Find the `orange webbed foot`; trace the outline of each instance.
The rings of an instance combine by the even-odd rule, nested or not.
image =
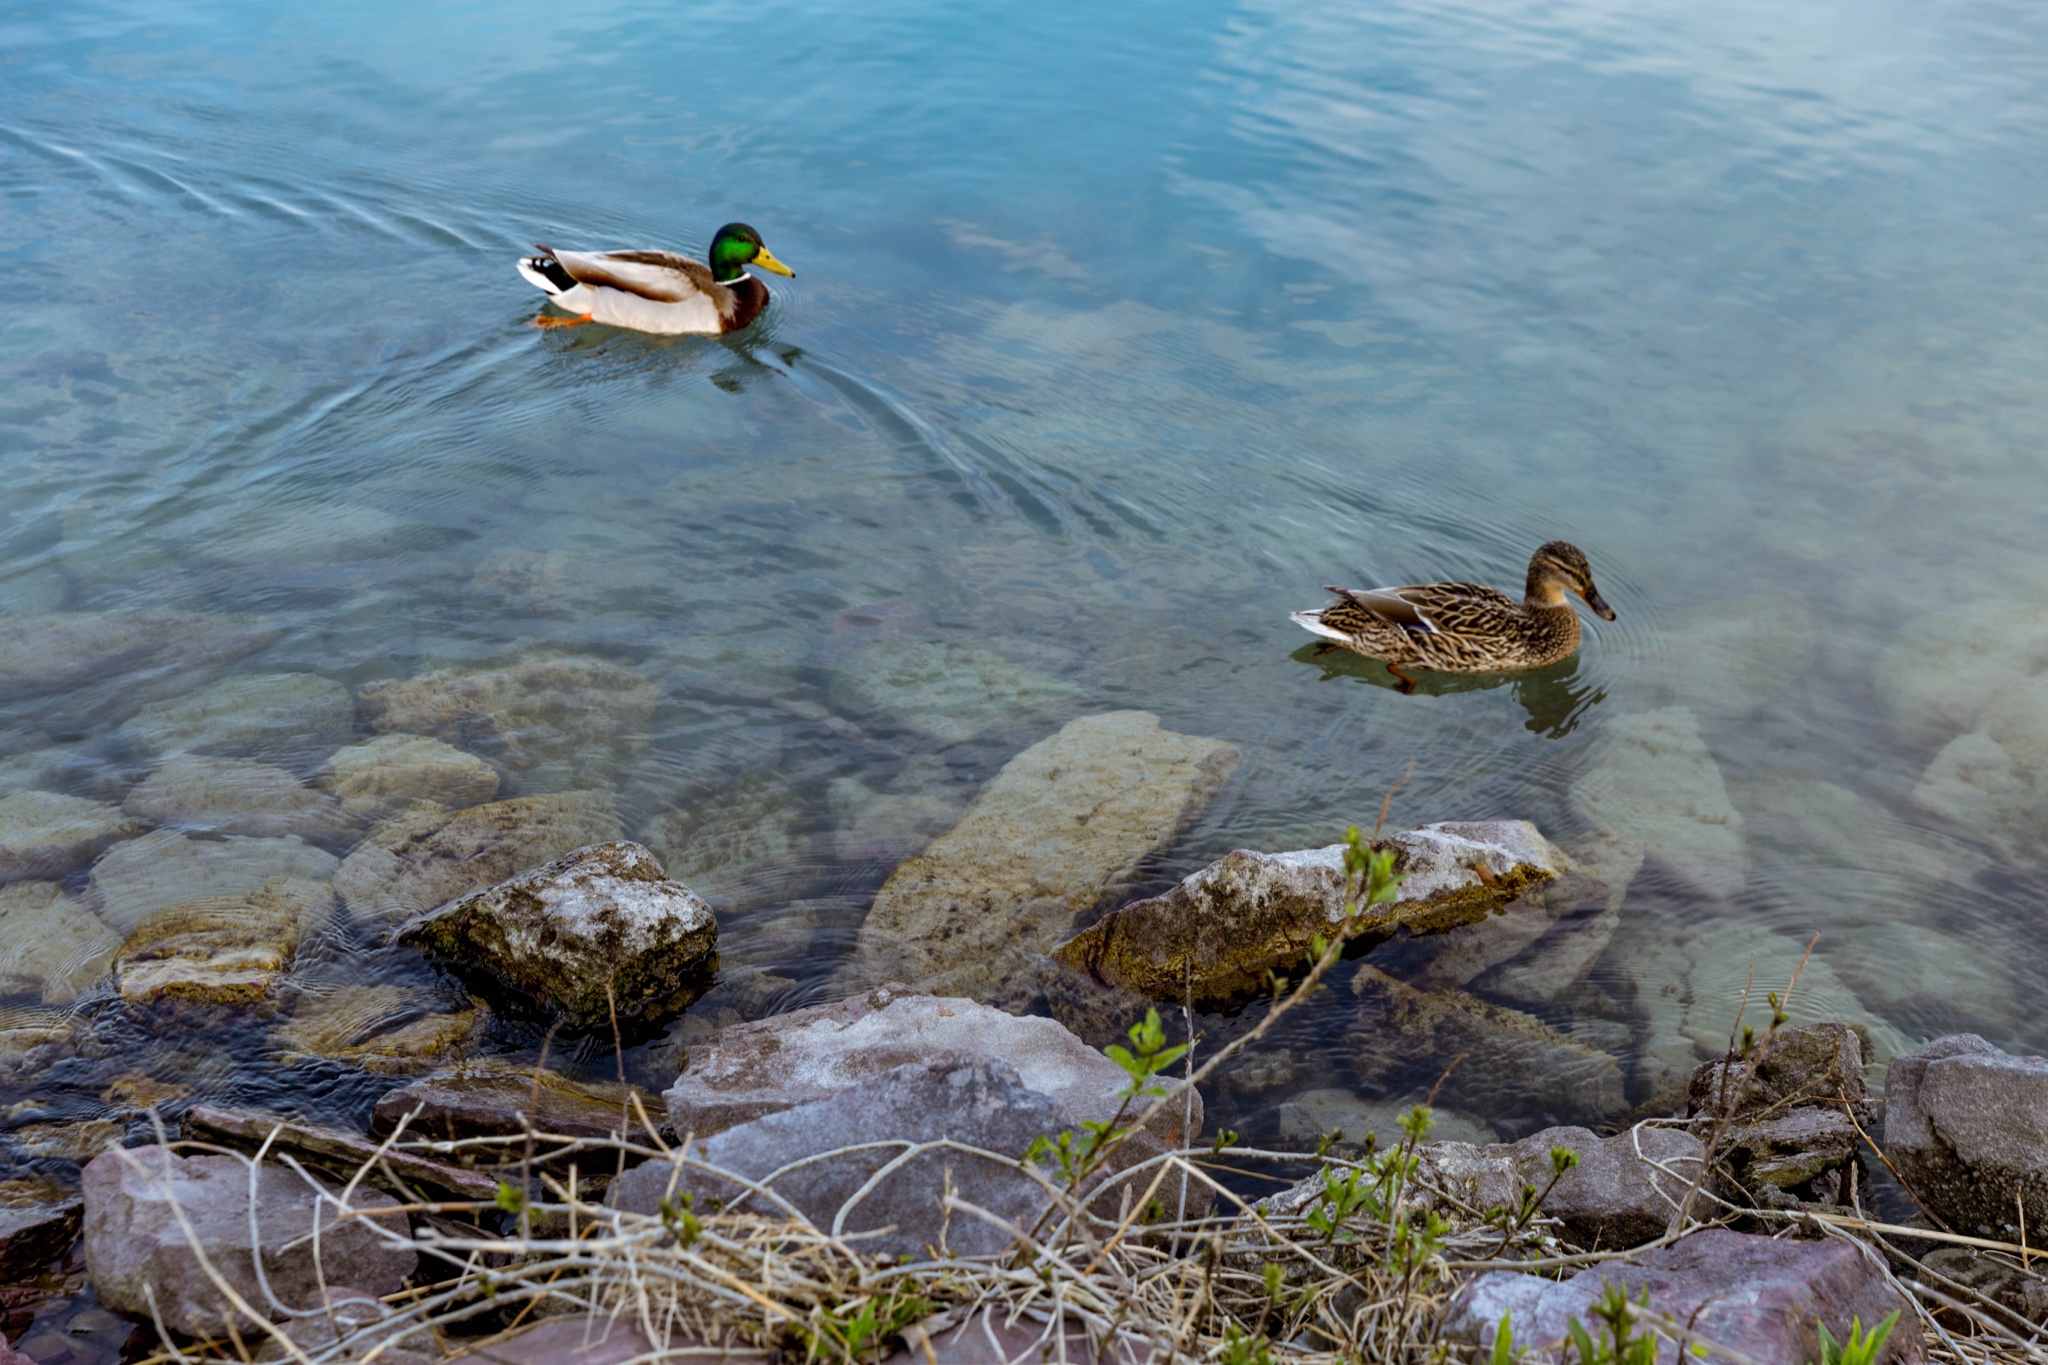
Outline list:
[[[566,318],[543,314],[532,319],[531,325],[537,328],[571,328],[590,323],[593,319],[592,314],[585,314]]]

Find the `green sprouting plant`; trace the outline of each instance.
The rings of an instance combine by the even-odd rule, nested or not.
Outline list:
[[[526,1190],[500,1180],[494,1193],[494,1202],[497,1208],[510,1215],[518,1216],[524,1213],[527,1207]]]
[[[1576,1353],[1578,1365],[1657,1365],[1658,1341],[1654,1333],[1637,1334],[1634,1329],[1634,1309],[1648,1305],[1648,1288],[1644,1288],[1641,1301],[1631,1300],[1625,1288],[1609,1282],[1605,1287],[1602,1297],[1592,1305],[1591,1312],[1604,1329],[1597,1340],[1576,1317],[1569,1318],[1567,1329],[1567,1349]]]
[[[1036,1137],[1022,1158],[1027,1162],[1050,1161],[1070,1190],[1077,1189],[1108,1155],[1109,1149],[1129,1132],[1121,1126],[1136,1100],[1166,1094],[1165,1087],[1156,1084],[1157,1078],[1188,1052],[1189,1044],[1169,1045],[1157,1008],[1148,1008],[1145,1018],[1129,1029],[1130,1049],[1114,1043],[1103,1050],[1130,1078],[1119,1094],[1119,1107],[1109,1120],[1085,1120],[1078,1135],[1073,1129]]]
[[[1248,1334],[1234,1322],[1226,1322],[1224,1329],[1224,1340],[1218,1359],[1221,1365],[1273,1365],[1271,1343],[1265,1336]]]
[[[663,1224],[683,1248],[691,1246],[702,1235],[702,1224],[693,1211],[694,1195],[688,1191],[679,1193],[675,1201],[663,1197],[658,1204],[658,1211]]]
[[[1900,1313],[1895,1309],[1865,1336],[1858,1318],[1852,1318],[1851,1329],[1847,1341],[1837,1343],[1824,1324],[1817,1324],[1821,1352],[1818,1365],[1873,1365],[1895,1325]]]
[[[1496,1327],[1490,1352],[1489,1365],[1516,1365],[1524,1353],[1515,1346],[1511,1313],[1504,1311]]]
[[[794,1328],[805,1347],[805,1361],[831,1360],[853,1362],[879,1357],[884,1346],[909,1326],[934,1312],[936,1306],[929,1300],[910,1292],[897,1291],[869,1296],[852,1304],[814,1308],[809,1325]]]
[[[1334,1167],[1324,1166],[1319,1173],[1325,1187],[1306,1216],[1307,1225],[1322,1237],[1326,1244],[1352,1241],[1354,1235],[1344,1229],[1345,1222],[1361,1211],[1371,1217],[1379,1212],[1380,1204],[1376,1185],[1367,1181],[1368,1171],[1356,1169],[1340,1177]]]

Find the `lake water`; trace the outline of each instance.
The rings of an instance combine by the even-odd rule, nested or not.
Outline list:
[[[241,745],[310,780],[329,750],[369,734],[366,688],[559,657],[586,671],[547,701],[552,750],[515,754],[502,737],[444,733],[500,770],[502,795],[610,792],[624,829],[659,849],[720,910],[732,985],[629,1060],[652,1083],[706,1024],[788,1008],[833,994],[832,978],[874,890],[1016,752],[1094,711],[1137,708],[1239,747],[1244,764],[1137,890],[1157,889],[1230,849],[1328,844],[1398,781],[1394,823],[1514,816],[1577,849],[1604,827],[1619,914],[1588,914],[1580,973],[1548,996],[1467,984],[1615,1057],[1631,1105],[1661,1094],[1726,1034],[1753,956],[1761,989],[1820,935],[1794,1014],[1855,1018],[1885,1053],[1956,1027],[2038,1050],[2048,1034],[2024,984],[2048,965],[2038,839],[2048,817],[2048,11],[2029,4],[17,5],[0,13],[0,609],[55,630],[72,613],[187,613],[141,648],[10,667],[0,733],[12,789],[128,802],[165,751],[136,714],[239,676],[318,675],[351,691],[354,734],[313,731]],[[11,1028],[71,1030],[0,1122],[125,1121],[152,1096],[285,1103],[356,1118],[388,1079],[340,1063],[282,1065],[279,1035],[305,1001],[440,988],[341,917],[311,933],[271,1003],[252,1010],[123,1006],[104,983],[43,993],[23,975],[0,1013]],[[1518,590],[1529,551],[1565,537],[1587,552],[1620,618],[1540,678],[1399,695],[1371,664],[1313,657],[1288,611],[1318,605],[1323,585],[1470,579]],[[796,271],[763,324],[730,340],[527,326],[540,297],[512,269],[527,244],[702,249],[719,223],[751,222]],[[1399,1100],[1354,1068],[1342,989],[1289,1025],[1212,1103],[1212,1119],[1272,1139],[1324,1090]],[[127,932],[90,853],[25,873]],[[1466,1114],[1508,1135],[1567,1114]]]

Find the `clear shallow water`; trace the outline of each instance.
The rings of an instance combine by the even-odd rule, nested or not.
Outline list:
[[[604,774],[631,832],[704,861],[729,960],[792,980],[718,1005],[750,1014],[818,999],[875,886],[1016,751],[1078,713],[1127,706],[1242,747],[1245,766],[1153,874],[1161,885],[1228,849],[1327,843],[1411,766],[1396,822],[1520,815],[1565,838],[1591,823],[1572,797],[1616,718],[1686,707],[1744,821],[1749,874],[1717,897],[1653,861],[1585,985],[1537,1012],[1623,1058],[1634,1102],[1654,1092],[1674,994],[1730,1017],[1748,950],[1773,966],[1816,929],[1845,1005],[1899,1042],[1969,1025],[2012,1047],[2048,1044],[2020,989],[2048,945],[2031,867],[1912,796],[1924,768],[1966,722],[1921,725],[1877,686],[1899,632],[1989,597],[2043,598],[2048,22],[2032,7],[1566,5],[1389,5],[1320,16],[1269,4],[984,12],[925,6],[374,7],[80,6],[0,12],[0,276],[16,312],[0,340],[0,605],[17,615],[134,609],[246,614],[272,635],[228,672],[315,672],[351,686],[566,652],[611,659],[659,687],[642,746]],[[1320,584],[1465,577],[1513,588],[1534,545],[1555,536],[1583,545],[1619,614],[1558,677],[1402,698],[1360,665],[1314,661],[1285,613],[1320,601]],[[531,330],[536,297],[510,268],[528,242],[689,247],[740,217],[798,271],[764,324],[728,342]],[[383,1083],[343,1070],[282,1084],[261,1060],[268,1022],[169,1026],[87,1002],[147,1074],[214,1096],[359,1105]],[[113,733],[145,696],[86,686],[6,703],[10,753],[60,746],[116,765],[87,796],[145,775]],[[871,679],[932,643],[986,651],[1042,704],[893,708]],[[1265,1086],[1226,1087],[1216,1117],[1260,1132],[1294,1091],[1351,1085],[1336,1006],[1294,1025]],[[20,1117],[117,1112],[102,1062],[54,1071]],[[305,955],[321,988],[416,979],[345,933]],[[505,794],[573,785],[543,764]]]

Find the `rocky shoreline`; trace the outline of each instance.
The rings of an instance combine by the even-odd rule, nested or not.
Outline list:
[[[0,801],[0,1083],[25,1096],[0,1115],[0,1336],[46,1365],[58,1330],[120,1340],[80,1365],[107,1365],[169,1331],[183,1340],[358,1298],[352,1315],[456,1265],[442,1243],[528,1231],[545,1183],[575,1171],[570,1215],[661,1220],[682,1196],[723,1207],[752,1196],[892,1257],[1010,1257],[1045,1206],[1045,1170],[1017,1157],[1038,1139],[1132,1120],[1116,1055],[1151,1014],[1223,1064],[1160,1105],[1071,1191],[1074,1221],[1170,1206],[1181,1246],[1330,1209],[1329,1173],[1360,1172],[1405,1142],[1417,1167],[1401,1216],[1440,1218],[1453,1237],[1496,1226],[1526,1256],[1609,1256],[1571,1276],[1445,1271],[1433,1329],[1482,1351],[1505,1312],[1522,1342],[1548,1341],[1616,1275],[1752,1359],[1807,1359],[1813,1325],[1902,1314],[1883,1359],[1923,1359],[1932,1317],[2023,1333],[2048,1322],[2048,1287],[2022,1248],[2048,1201],[2048,1064],[1955,1032],[1917,1046],[1821,960],[1791,939],[1708,916],[1656,941],[1622,907],[1640,873],[1722,905],[1772,846],[1749,837],[1690,711],[1678,705],[1609,721],[1568,795],[1590,832],[1553,842],[1526,821],[1439,822],[1386,835],[1399,890],[1354,919],[1346,847],[1231,852],[1162,890],[1153,870],[1239,768],[1239,750],[1130,710],[1077,717],[1012,755],[962,809],[899,809],[870,791],[848,838],[889,852],[887,876],[800,1008],[776,962],[821,951],[792,928],[719,940],[734,892],[717,812],[631,814],[621,784],[659,694],[641,675],[603,659],[566,655],[350,687],[307,673],[241,674],[160,691],[120,720],[107,758],[50,750],[11,763]],[[0,663],[51,640],[119,671],[146,657],[217,667],[265,643],[233,621],[112,617],[11,626]],[[357,1128],[210,1089],[204,1065],[157,1075],[127,1057],[137,1034],[219,1041],[279,1072],[372,1085]],[[846,674],[859,707],[924,695],[935,734],[964,724],[928,674],[962,662],[909,659],[893,672]],[[1274,1112],[1261,1141],[1298,1186],[1244,1210],[1246,1144],[1212,1114]],[[1292,1032],[1257,1028],[1325,940],[1343,935],[1345,956]],[[1755,1019],[1796,966],[1792,1013],[1745,1054],[1723,1056],[1753,970]],[[1613,953],[1656,960],[1678,990],[1617,1001],[1596,966]],[[259,1254],[249,1239],[290,1241],[348,1204],[321,1266]],[[97,1114],[47,1112],[35,1095],[54,1077],[99,1094]],[[1013,677],[1019,704],[1051,713],[1075,698]],[[1427,1094],[1435,1140],[1415,1143],[1402,1124]],[[743,793],[722,816],[743,824],[763,809]],[[1749,1318],[1715,1317],[1730,1295],[1753,1305]],[[964,1223],[935,1190],[981,1211]],[[1904,1266],[1928,1292],[1899,1298]],[[682,1143],[701,1167],[662,1160]]]

